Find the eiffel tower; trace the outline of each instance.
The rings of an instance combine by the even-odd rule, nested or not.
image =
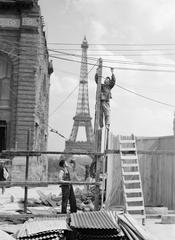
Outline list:
[[[81,45],[82,51],[81,68],[80,72],[79,91],[77,104],[76,113],[74,117],[73,118],[74,121],[73,126],[69,140],[65,142],[65,152],[74,152],[72,151],[81,152],[94,152],[94,135],[92,127],[91,120],[92,119],[90,115],[89,105],[88,88],[88,80],[87,59],[87,55],[88,43],[86,39],[86,37],[84,37],[84,39]],[[79,131],[80,127],[85,127],[86,139],[85,141],[77,141],[78,129]]]

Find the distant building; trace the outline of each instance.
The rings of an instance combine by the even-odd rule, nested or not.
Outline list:
[[[50,75],[53,72],[52,63],[49,63],[48,53],[45,35],[43,19],[40,13],[40,8],[38,4],[38,0],[0,0],[0,151],[13,149],[22,150],[26,150],[27,138],[27,132],[29,128],[31,130],[30,145],[30,150],[39,150],[43,151],[47,149],[48,110],[49,102],[49,97]]]

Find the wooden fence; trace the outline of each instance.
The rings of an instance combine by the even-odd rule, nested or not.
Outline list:
[[[138,138],[137,144],[138,148],[138,153],[144,150],[148,150],[143,154],[138,154],[139,160],[140,170],[142,181],[143,190],[145,203],[146,206],[165,206],[169,209],[175,209],[175,153],[171,152],[175,143],[174,136],[170,137],[152,138],[145,138],[140,141]],[[107,184],[108,188],[107,194],[109,206],[118,205],[123,205],[123,194],[121,182],[121,174],[120,159],[118,154],[110,154],[108,162],[108,180]],[[118,149],[118,138],[111,135],[110,140],[110,149]],[[165,150],[168,149],[168,151]]]

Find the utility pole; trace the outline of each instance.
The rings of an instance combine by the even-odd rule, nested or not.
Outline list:
[[[95,138],[95,151],[99,153],[100,151],[101,153],[101,148],[102,132],[102,128],[100,128],[99,123],[100,118],[101,102],[101,90],[102,72],[102,60],[100,57],[99,61],[98,74],[98,80],[96,93],[96,97],[95,116],[94,132]],[[99,182],[100,177],[101,161],[101,156],[97,155],[95,156],[96,168],[96,174],[95,181],[98,182]],[[100,189],[99,185],[96,185],[95,198],[95,210],[99,210],[99,206],[100,200],[99,202],[100,193]]]

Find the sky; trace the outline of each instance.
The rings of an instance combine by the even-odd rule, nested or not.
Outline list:
[[[55,58],[55,56],[70,59],[75,59],[80,61],[81,57],[75,58],[69,55],[60,55],[52,50],[81,55],[81,45],[85,35],[89,44],[88,53],[88,57],[94,58],[87,60],[95,65],[100,56],[103,60],[103,65],[108,67],[103,67],[103,77],[110,76],[110,67],[114,67],[117,81],[117,85],[112,89],[111,110],[111,132],[115,135],[121,134],[126,135],[134,134],[137,136],[165,136],[173,134],[173,122],[175,105],[175,1],[173,0],[61,0],[39,0],[42,16],[44,16],[46,34],[50,57],[53,60],[54,72],[51,77],[49,111],[49,126],[56,130],[68,139],[70,135],[73,125],[73,118],[75,115],[78,96],[78,88],[80,73],[80,63]],[[90,112],[92,119],[92,125],[94,125],[95,99],[96,85],[94,81],[94,75],[97,67],[88,66],[89,76],[88,74],[89,94]],[[49,132],[48,150],[53,151],[60,151],[64,150],[66,140],[55,133]],[[60,45],[61,42],[69,45]],[[163,102],[163,105],[157,102]],[[152,101],[148,99],[157,100]]]

